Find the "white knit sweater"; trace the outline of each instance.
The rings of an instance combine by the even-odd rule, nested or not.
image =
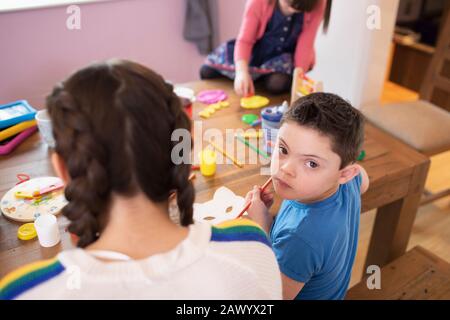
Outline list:
[[[5,299],[281,299],[282,295],[280,273],[275,257],[265,234],[257,225],[247,219],[226,222],[216,227],[199,223],[190,226],[187,238],[171,251],[139,260],[105,262],[94,257],[87,251],[78,249],[62,252],[54,259],[36,263],[22,268],[5,277],[0,283],[0,298]]]

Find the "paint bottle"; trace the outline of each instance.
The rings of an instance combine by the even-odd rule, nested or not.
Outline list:
[[[204,149],[199,153],[200,165],[200,171],[203,176],[211,176],[215,174],[216,170],[216,153],[212,150],[208,149]]]
[[[262,125],[264,140],[264,147],[265,151],[269,154],[273,152],[273,148],[275,145],[283,114],[287,110],[288,106],[285,100],[281,106],[277,106],[269,107],[265,108],[261,111]]]

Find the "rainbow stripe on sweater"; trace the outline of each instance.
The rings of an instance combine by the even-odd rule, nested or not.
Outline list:
[[[247,219],[233,219],[235,220],[226,221],[217,225],[212,227],[211,241],[221,242],[242,241],[254,241],[259,242],[271,247],[270,243],[267,236],[260,226],[252,221]]]
[[[64,267],[56,258],[48,260],[42,261],[30,264],[20,268],[17,270],[10,273],[0,281],[0,300],[10,300],[14,299],[26,291],[58,275],[66,269]]]

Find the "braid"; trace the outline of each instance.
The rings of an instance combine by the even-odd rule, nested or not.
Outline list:
[[[180,214],[180,223],[183,227],[193,223],[193,203],[195,199],[195,190],[191,182],[188,178],[190,170],[190,165],[186,164],[181,164],[179,165],[175,165],[172,171],[172,179],[174,187],[177,191],[177,195],[176,199]]]
[[[177,203],[180,214],[180,223],[183,227],[193,223],[193,205],[195,198],[195,190],[192,183],[189,179],[191,165],[187,163],[175,164],[174,165],[172,160],[173,167],[171,176],[173,188],[177,191]],[[191,121],[183,110],[179,99],[173,92],[173,88],[170,84],[166,84],[169,94],[169,102],[168,104],[172,114],[174,115],[174,119],[172,127],[172,131],[179,129],[184,129],[191,130]],[[176,142],[172,142],[172,146],[173,148]]]
[[[56,89],[48,101],[49,111],[54,118],[65,119],[54,123],[54,129],[56,141],[56,152],[65,159],[68,172],[71,178],[65,190],[65,196],[69,203],[64,207],[62,212],[71,222],[68,229],[71,233],[76,234],[79,238],[78,246],[85,247],[97,239],[101,227],[98,217],[104,211],[109,199],[109,189],[108,176],[105,169],[107,159],[103,148],[97,143],[88,118],[79,109],[71,95],[60,89]]]

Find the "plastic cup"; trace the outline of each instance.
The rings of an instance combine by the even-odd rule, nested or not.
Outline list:
[[[52,247],[59,243],[60,239],[60,236],[56,217],[51,214],[43,214],[36,218],[34,224],[38,237],[39,242],[42,247]]]
[[[175,93],[180,99],[182,103],[183,107],[185,111],[189,116],[191,119],[192,117],[192,111],[193,103],[195,100],[195,93],[192,89],[184,87],[180,87],[178,86],[173,88]]]
[[[55,147],[55,141],[53,136],[51,120],[49,115],[46,109],[37,112],[35,118],[36,119],[40,134],[45,143],[50,147],[53,148]]]
[[[262,128],[264,136],[264,143],[265,141],[264,147],[266,152],[270,154],[273,152],[273,148],[276,142],[277,137],[279,129],[281,125],[282,113],[277,111],[275,107],[270,107],[262,110],[261,114],[262,122]]]

